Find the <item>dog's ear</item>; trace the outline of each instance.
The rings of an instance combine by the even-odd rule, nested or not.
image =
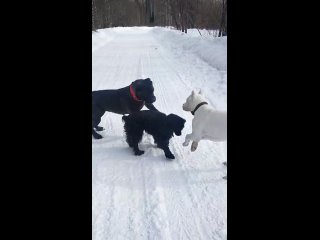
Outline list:
[[[186,121],[186,120],[174,114],[170,114],[167,116],[167,120],[170,127],[178,137],[179,135],[180,137],[182,129],[184,128],[184,124]]]
[[[141,80],[138,79],[134,81],[130,84],[134,85],[134,87],[136,87],[140,85]]]
[[[142,81],[141,79],[139,80],[140,79],[136,80],[133,82],[131,83],[135,85],[134,86],[135,91],[140,91],[142,86],[141,82],[142,84],[141,80]]]
[[[205,95],[203,91],[201,90],[203,89],[200,89],[199,94],[200,95],[205,98]]]
[[[150,78],[146,78],[145,81],[151,81],[151,79]]]
[[[194,96],[195,95],[195,91],[193,90],[191,95]]]

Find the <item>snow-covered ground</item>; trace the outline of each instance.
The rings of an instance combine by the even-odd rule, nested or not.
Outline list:
[[[188,120],[181,136],[172,138],[169,146],[176,158],[174,161],[167,161],[162,150],[152,147],[151,136],[145,135],[139,147],[146,152],[143,156],[135,157],[125,141],[121,115],[106,112],[100,125],[107,129],[101,134],[105,137],[100,140],[92,140],[92,234],[93,240],[120,239],[162,240],[199,239],[227,240],[227,181],[221,178],[227,174],[227,169],[222,163],[227,160],[227,143],[216,143],[208,141],[201,141],[196,152],[191,152],[189,147],[182,146],[186,134],[191,132],[192,114],[182,110],[182,105],[193,89],[203,89],[210,105],[219,110],[227,110],[227,38],[206,38],[192,34],[188,35],[166,28],[130,27],[132,28],[116,28],[100,30],[92,35],[92,90],[121,88],[128,85],[136,79],[149,77],[153,81],[157,100],[154,105],[165,114],[174,113]]]

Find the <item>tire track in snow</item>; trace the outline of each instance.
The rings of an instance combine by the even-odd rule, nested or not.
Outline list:
[[[158,86],[159,94],[160,98],[167,101],[162,101],[161,105],[165,110],[161,110],[168,114],[172,112],[176,114],[176,110],[167,111],[173,109],[168,103],[178,102],[176,101],[182,97],[177,94],[177,91],[169,92],[175,89],[174,87],[178,87],[180,91],[180,87],[176,79],[172,79],[171,83],[166,82],[169,86],[162,84],[162,82],[158,73],[154,68],[155,66],[159,69],[164,69],[168,68],[164,65],[162,60],[157,62],[157,58],[163,60],[161,55],[157,53],[153,54],[152,58],[154,58],[151,65],[151,57],[149,52],[148,59],[149,67],[150,71],[150,75],[153,74],[152,78]],[[186,203],[187,199],[179,203],[183,205],[175,205],[175,212],[179,209],[183,212],[186,206],[190,207],[190,211],[193,213],[194,219],[194,224],[187,226],[181,224],[181,229],[184,229],[187,239],[191,239],[196,236],[200,236],[200,239],[206,239],[202,236],[204,235],[206,230],[201,226],[200,221],[200,217],[198,212],[193,210],[192,206],[194,206],[195,202],[194,197],[186,185],[185,187],[188,192],[189,199],[189,203]],[[187,229],[193,229],[194,225],[198,228],[196,233],[189,231],[185,231]],[[181,172],[181,166],[177,166],[174,162],[172,165]],[[182,157],[181,153],[175,151],[176,158]],[[171,141],[172,142],[176,141],[174,137]],[[175,86],[171,86],[173,81]],[[175,182],[172,182],[173,187],[174,186]],[[181,235],[183,231],[179,231]],[[169,73],[170,76],[174,75]],[[172,202],[172,199],[168,200]],[[178,177],[183,177],[182,175]],[[190,219],[187,220],[190,221]],[[179,236],[182,237],[182,235]]]
[[[97,175],[110,174],[114,180],[114,168],[109,170],[105,169],[100,165],[100,171],[96,171],[92,174],[95,176],[96,182],[93,186],[93,221],[92,225],[93,228],[92,235],[95,240],[105,239],[105,237],[108,233],[110,228],[110,219],[112,216],[112,211],[114,208],[114,194],[115,188],[113,183],[108,189],[104,184],[105,179],[102,175],[97,181]],[[102,201],[96,201],[96,199],[102,199],[107,202],[108,208],[105,209]],[[98,213],[95,211],[99,211]]]
[[[183,164],[186,161],[181,161],[178,157],[177,161],[179,164],[180,169],[182,169],[184,180],[187,184],[189,180],[193,180],[191,175],[188,173],[187,166]],[[161,86],[161,80],[157,81],[160,83],[159,89],[161,90],[163,97],[166,97],[168,103],[169,102],[173,102],[178,99],[182,96],[178,96],[177,92],[174,92],[174,97],[175,99],[172,98],[173,94],[163,94],[164,90],[164,86]],[[172,141],[172,145],[174,146],[175,153],[182,157],[184,155],[185,155],[180,142],[180,144],[177,144],[177,139],[174,138]],[[186,82],[182,80],[182,79],[178,73],[177,72],[178,79],[175,79],[174,81],[166,82],[167,89],[168,90],[178,86],[177,85],[179,79],[182,84],[186,85]],[[187,185],[189,197],[194,205],[195,206],[199,206],[199,204],[197,204],[200,200],[196,195],[192,194],[193,190],[190,186],[191,185]],[[161,66],[156,66],[161,69],[165,69],[167,67],[163,65]],[[200,160],[200,161],[206,159],[206,155],[203,155]],[[166,54],[166,58],[165,56],[166,61],[161,61],[164,62],[168,61],[169,57],[167,56],[170,54]],[[204,183],[202,188],[207,189],[205,184]],[[167,86],[171,84],[173,82],[175,86]],[[169,109],[168,105],[165,109]],[[205,228],[202,232],[206,232]],[[172,67],[169,69],[174,70]],[[168,96],[171,97],[169,100]],[[181,104],[181,106],[183,102],[182,100]],[[201,212],[199,211],[194,211],[197,212]],[[203,199],[204,195],[202,195]],[[202,220],[205,221],[205,219]],[[173,75],[172,73],[171,76]],[[215,236],[210,236],[213,237]]]
[[[110,203],[107,205],[109,209],[109,214],[106,220],[107,224],[104,226],[101,225],[102,228],[106,229],[103,233],[107,232],[111,240],[114,237],[118,234],[117,239],[129,239],[137,233],[133,230],[137,227],[136,223],[143,219],[148,219],[148,216],[150,216],[149,221],[146,222],[148,228],[147,230],[151,238],[148,237],[147,239],[168,239],[170,238],[169,234],[163,233],[163,229],[165,229],[165,223],[161,222],[162,217],[161,200],[159,202],[158,190],[156,189],[157,183],[154,181],[153,186],[149,183],[145,190],[149,192],[146,196],[145,208],[147,212],[145,216],[138,219],[136,214],[136,206],[131,205],[125,206],[125,208],[120,209],[119,206],[116,210]],[[117,123],[115,127],[113,124],[115,116],[111,114],[107,113],[107,118],[105,115],[107,126],[108,133],[110,136],[113,132],[117,132],[123,127],[118,124]],[[111,193],[112,197],[117,204],[121,201],[121,198],[129,198],[129,192],[122,189],[117,188],[114,192]],[[124,234],[119,236],[120,229],[118,229],[115,225],[117,221],[121,221],[123,229],[127,229]],[[154,170],[148,168],[148,175],[153,172],[154,174],[146,176],[152,180],[154,175],[155,175]],[[119,75],[123,75],[118,70],[123,69],[127,66],[122,66],[119,63],[116,71]],[[131,181],[124,181],[126,185],[130,186]],[[143,61],[141,60],[139,64],[142,68]],[[115,81],[110,81],[114,83],[109,86],[114,86]],[[126,74],[131,75],[128,71],[125,71]],[[124,218],[120,216],[120,212],[123,214]],[[122,173],[119,175],[122,176],[126,174]],[[111,182],[111,185],[114,186],[114,182]],[[127,215],[129,219],[124,219]],[[122,80],[121,76],[118,78]],[[117,172],[122,169],[121,167]],[[143,169],[144,172],[147,169]],[[138,159],[134,156],[133,158]],[[142,58],[140,55],[140,60]],[[144,176],[147,174],[145,172]]]
[[[93,192],[93,204],[98,205],[93,207],[93,209],[100,209],[100,211],[96,213],[93,212],[93,239],[98,240],[105,240],[107,236],[111,236],[113,228],[112,221],[113,221],[116,207],[116,199],[117,195],[115,183],[117,180],[115,174],[115,166],[108,164],[107,167],[112,169],[112,173],[107,169],[102,168],[107,177],[102,177],[100,181],[99,188]],[[106,77],[97,76],[100,78],[93,82],[93,89],[96,90],[100,89],[113,88],[117,79],[117,75],[122,71],[124,62],[122,57],[120,56],[120,52],[116,52],[112,62],[108,61],[109,58],[104,55],[109,47],[117,44],[113,41],[109,45],[105,45],[99,49],[99,54],[97,50],[93,56],[93,62],[99,56],[99,65],[95,68],[105,68],[105,71],[97,71],[100,75],[104,75]],[[107,129],[101,133],[103,136],[110,135],[116,136],[114,132],[115,128],[113,125],[112,117],[112,113],[106,113],[101,120],[101,125]],[[110,142],[105,142],[105,138],[101,140],[92,140],[95,142],[102,142],[100,147],[106,148]],[[100,162],[104,159],[108,158],[109,154],[105,154],[104,158],[93,159],[94,162]],[[108,71],[107,64],[110,64],[110,68],[115,67],[115,71]],[[98,167],[105,166],[101,162]],[[107,186],[103,183],[108,182]],[[104,61],[104,65],[100,63]],[[97,174],[96,170],[93,174]],[[108,192],[106,188],[110,189]]]
[[[106,58],[106,56],[100,53],[101,52],[106,52],[106,50],[111,46],[109,45],[102,47],[99,53],[95,52],[95,54],[92,54],[93,67],[92,68],[92,80],[93,78],[92,86],[92,90],[99,90],[104,89],[106,88],[105,84],[110,82],[110,80],[114,79],[116,75],[116,73],[120,70],[122,65],[118,64],[121,59],[120,52],[117,52],[115,56],[113,56],[112,62],[107,60],[111,58]],[[115,67],[116,67],[118,71],[99,71],[99,69],[103,68],[107,69]]]

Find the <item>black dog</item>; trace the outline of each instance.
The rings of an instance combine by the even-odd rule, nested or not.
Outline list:
[[[100,122],[102,117],[106,111],[115,113],[120,114],[129,114],[140,111],[143,107],[145,105],[148,109],[158,111],[152,104],[156,101],[156,97],[154,95],[154,90],[152,82],[149,78],[145,79],[139,79],[135,81],[129,86],[120,89],[112,90],[101,90],[92,92],[92,134],[95,139],[100,139],[103,137],[95,131],[94,128],[98,131],[102,131],[104,129],[98,125]]]
[[[143,131],[145,131],[149,134],[153,136],[154,140],[158,147],[164,151],[166,157],[170,159],[174,159],[175,158],[168,147],[170,138],[173,137],[173,132],[179,137],[186,121],[186,120],[174,114],[171,114],[167,116],[165,114],[158,111],[150,111],[146,110],[131,114],[127,116],[123,116],[122,118],[125,123],[124,128],[126,135],[126,140],[129,146],[133,148],[135,155],[141,155],[145,152],[138,149],[138,144],[141,140],[143,135]]]

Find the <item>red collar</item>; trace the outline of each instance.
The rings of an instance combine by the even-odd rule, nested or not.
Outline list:
[[[132,97],[135,101],[142,102],[142,100],[138,99],[138,98],[135,93],[133,89],[132,85],[130,85],[130,93]]]

